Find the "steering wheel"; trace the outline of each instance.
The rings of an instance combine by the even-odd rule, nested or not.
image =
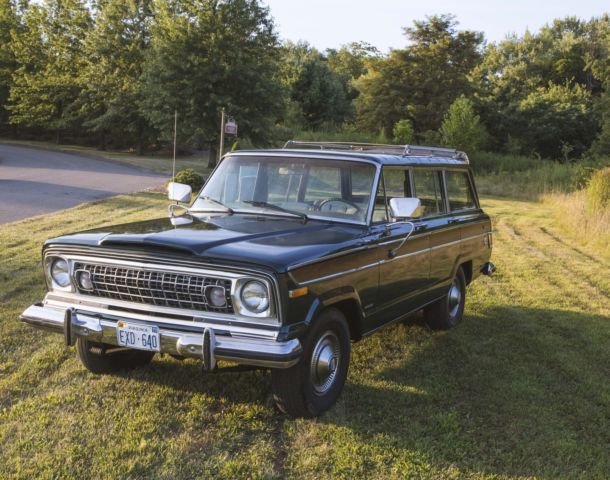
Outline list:
[[[347,205],[356,209],[356,210],[357,211],[353,213],[357,213],[361,210],[358,205],[352,202],[345,200],[341,198],[330,198],[323,200],[317,205],[316,210],[317,211],[322,211],[323,206],[332,202],[336,202],[343,203]]]

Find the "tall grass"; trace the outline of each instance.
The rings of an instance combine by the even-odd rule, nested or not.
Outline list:
[[[588,190],[585,189],[570,193],[562,193],[548,194],[543,197],[543,201],[554,208],[557,223],[568,237],[583,244],[591,247],[604,257],[610,258],[610,206],[592,211],[588,205]]]
[[[487,195],[536,200],[541,198],[545,194],[573,192],[586,186],[592,174],[610,163],[610,159],[581,160],[577,162],[567,163],[515,155],[488,153],[476,153],[471,156],[471,164],[477,179],[477,185],[480,193]]]

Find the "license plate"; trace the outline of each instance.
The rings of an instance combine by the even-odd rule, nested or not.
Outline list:
[[[120,346],[143,350],[160,352],[160,336],[158,326],[150,326],[119,321],[116,328],[117,340]]]

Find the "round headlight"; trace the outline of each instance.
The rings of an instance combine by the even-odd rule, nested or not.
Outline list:
[[[58,258],[53,261],[51,266],[50,273],[53,280],[58,286],[63,287],[67,287],[70,283],[69,265],[68,265],[67,261],[62,258]]]
[[[224,307],[226,304],[225,288],[221,286],[206,287],[206,296],[210,304],[215,307]]]
[[[269,308],[269,293],[266,286],[261,281],[248,281],[243,287],[240,295],[242,303],[246,309],[254,313],[261,313],[265,311]]]

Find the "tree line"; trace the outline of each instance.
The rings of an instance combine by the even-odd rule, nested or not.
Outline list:
[[[610,20],[607,14],[586,21],[572,17],[555,20],[537,31],[511,36],[498,43],[487,43],[482,33],[461,29],[453,15],[434,15],[405,28],[406,46],[384,55],[371,45],[359,41],[321,52],[305,42],[280,42],[270,10],[257,0],[46,0],[39,2],[0,0],[0,133],[10,136],[36,136],[94,144],[100,147],[130,147],[140,152],[167,144],[172,137],[174,111],[179,111],[179,143],[214,150],[218,139],[219,111],[224,107],[239,123],[240,137],[255,145],[270,145],[302,131],[333,133],[348,140],[369,139],[407,143],[443,144],[468,150],[484,150],[568,160],[591,154],[610,154]]]

